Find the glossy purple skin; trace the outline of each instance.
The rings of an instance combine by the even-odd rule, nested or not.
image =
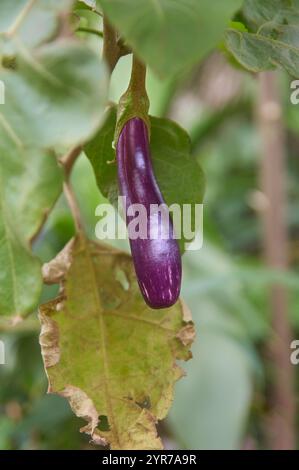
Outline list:
[[[132,256],[138,281],[143,297],[149,306],[156,309],[169,307],[175,303],[179,297],[181,282],[181,258],[178,244],[173,234],[173,226],[167,210],[167,221],[169,225],[165,223],[166,218],[149,218],[150,210],[150,204],[161,204],[165,203],[154,176],[149,149],[148,133],[146,125],[141,118],[133,118],[127,122],[122,130],[117,145],[118,178],[120,194],[126,197],[126,209],[129,205],[138,203],[144,205],[148,214],[147,219],[146,233],[149,234],[149,227],[153,228],[153,223],[156,224],[156,229],[163,230],[168,227],[166,240],[161,237],[152,240],[149,236],[145,239],[138,238],[130,241]],[[127,224],[134,218],[127,215],[126,220]]]

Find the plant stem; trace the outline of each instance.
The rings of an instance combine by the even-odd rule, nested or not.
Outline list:
[[[65,175],[65,179],[68,180],[74,164],[77,159],[79,156],[82,150],[82,146],[77,146],[72,149],[64,156],[59,160],[59,162],[62,166],[64,169]]]
[[[64,194],[65,196],[71,211],[73,217],[76,230],[77,234],[83,232],[83,224],[82,222],[80,210],[77,202],[75,194],[69,181],[65,181],[63,186]]]
[[[111,75],[120,57],[120,52],[118,42],[117,33],[110,23],[105,15],[103,18],[103,37],[104,41],[103,46],[103,57],[107,64]]]
[[[121,38],[119,38],[117,32],[110,23],[106,16],[103,17],[103,57],[107,64],[111,75],[118,61],[121,57],[126,55],[132,52],[129,47],[128,48]]]
[[[73,217],[76,230],[80,234],[83,230],[83,225],[79,206],[78,205],[74,191],[70,182],[70,177],[73,166],[80,154],[82,150],[82,145],[74,148],[62,158],[59,161],[62,166],[64,170],[65,176],[65,180],[63,186],[64,193],[69,206]]]
[[[134,96],[139,96],[146,95],[146,84],[145,86],[146,78],[146,68],[143,62],[142,62],[137,58],[135,54],[133,56],[132,66],[132,70],[130,79],[129,88],[131,92]]]
[[[150,135],[150,122],[148,114],[149,108],[149,101],[146,89],[146,65],[138,59],[134,53],[133,57],[131,76],[128,88],[127,89],[120,99],[118,107],[117,121],[114,139],[117,142],[122,129],[126,122],[133,118],[138,117],[144,120],[147,126]]]
[[[260,176],[261,188],[267,199],[267,207],[262,213],[263,239],[265,263],[271,269],[286,271],[288,267],[288,240],[287,227],[285,219],[286,212],[285,173],[285,136],[281,117],[282,113],[276,73],[272,72],[262,72],[259,77],[259,84],[260,96],[258,108],[259,126],[262,148],[262,158],[260,164]],[[268,433],[269,447],[274,450],[295,449],[295,421],[294,371],[290,359],[290,345],[292,337],[292,332],[288,317],[288,302],[286,289],[278,283],[274,283],[271,288],[269,300],[272,320],[273,333],[267,345],[267,352],[271,362],[272,380],[270,394],[270,415]]]

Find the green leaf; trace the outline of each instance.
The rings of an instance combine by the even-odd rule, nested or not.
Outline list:
[[[62,40],[43,46],[32,52],[21,48],[19,54],[17,71],[4,71],[0,74],[0,78],[5,85],[5,104],[0,114],[5,116],[0,119],[5,121],[5,128],[18,140],[28,145],[43,147],[59,146],[67,149],[80,143],[89,137],[96,130],[100,123],[105,102],[107,85],[106,70],[94,52],[79,42],[71,40]]]
[[[268,0],[261,2],[257,0],[246,0],[244,7],[244,16],[252,32],[243,32],[239,30],[229,29],[226,33],[226,45],[228,49],[241,64],[250,71],[257,72],[265,70],[269,70],[279,67],[284,68],[287,72],[296,77],[298,76],[299,62],[299,2],[295,0],[291,2],[287,0]]]
[[[1,0],[1,6],[0,29],[0,44],[2,43],[3,52],[6,54],[14,54],[18,48],[18,44],[14,41],[22,42],[23,46],[27,48],[32,48],[37,46],[44,42],[48,41],[57,34],[64,13],[69,10],[72,4],[72,0],[41,0],[37,1],[33,0]]]
[[[164,418],[172,402],[174,382],[182,376],[182,371],[175,363],[175,359],[186,360],[190,357],[189,347],[194,337],[193,323],[188,313],[179,302],[171,308],[162,310],[151,310],[145,303],[140,293],[131,258],[126,254],[78,237],[68,245],[60,256],[44,268],[47,282],[57,282],[57,268],[61,270],[61,259],[64,259],[67,272],[60,277],[63,288],[60,297],[42,306],[40,310],[40,317],[42,325],[41,342],[43,357],[49,380],[49,391],[66,397],[76,415],[85,419],[89,424],[81,430],[89,434],[97,444],[110,444],[112,449],[161,449],[161,442],[156,433],[155,422]]]
[[[49,152],[43,152],[37,149],[27,149],[21,146],[13,145],[11,141],[6,139],[6,135],[0,125],[0,263],[2,267],[2,275],[0,279],[0,315],[22,315],[32,311],[37,306],[42,284],[40,264],[37,258],[32,255],[30,249],[30,242],[39,229],[50,209],[61,191],[62,185],[62,176],[55,159]]]
[[[151,127],[151,139],[150,143],[152,160],[155,176],[167,205],[179,204],[182,209],[183,204],[191,204],[191,222],[192,228],[194,223],[194,210],[195,204],[202,204],[205,186],[204,176],[201,168],[190,153],[190,140],[186,132],[174,122],[166,119],[150,117]],[[117,171],[115,151],[112,146],[116,121],[116,109],[112,106],[107,112],[104,124],[97,134],[85,147],[85,152],[93,167],[99,189],[105,197],[109,199],[112,204],[116,206],[118,194]],[[183,237],[179,242],[182,253],[186,242],[191,242]],[[183,217],[181,227],[175,226],[177,231],[183,227]]]
[[[56,161],[49,149],[64,152],[88,139],[100,125],[106,100],[107,82],[106,68],[96,53],[83,43],[68,37],[55,39],[70,11],[72,4],[70,0],[28,1],[19,0],[14,2],[3,1],[0,24],[0,46],[3,61],[10,54],[12,68],[0,70],[0,79],[4,94],[4,102],[0,109],[0,262],[4,267],[3,276],[0,280],[0,313],[4,315],[23,315],[33,310],[38,302],[42,281],[39,260],[31,254],[30,244],[62,189],[62,177]]]
[[[118,190],[117,177],[116,154],[113,146],[113,142],[116,123],[116,107],[110,107],[105,114],[104,123],[92,140],[85,144],[84,149],[85,153],[92,165],[98,186],[101,192],[115,207],[117,206]]]
[[[96,6],[96,0],[78,0],[79,5],[81,3],[83,4],[82,7],[86,6],[87,7],[93,10],[95,10]]]
[[[62,27],[67,28],[73,2],[69,0],[42,0],[38,2],[33,0],[20,0],[13,2],[5,1],[0,23],[0,46],[3,57],[13,61],[13,71],[1,70],[0,78],[5,88],[5,106],[3,112],[6,127],[20,142],[36,147],[47,148],[56,146],[67,150],[89,138],[96,130],[100,124],[106,102],[108,79],[105,66],[97,54],[83,42],[71,38],[69,34],[59,36]]]
[[[158,75],[165,77],[183,71],[198,62],[220,42],[225,29],[234,13],[241,7],[242,0],[126,0],[98,0],[104,12],[136,52]]]

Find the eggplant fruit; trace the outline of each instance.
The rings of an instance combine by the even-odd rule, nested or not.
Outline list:
[[[132,256],[137,277],[141,292],[147,304],[152,308],[156,309],[169,307],[177,301],[180,291],[182,270],[179,246],[174,236],[174,231],[172,222],[169,212],[155,178],[152,166],[149,147],[148,128],[142,119],[135,117],[126,122],[120,134],[116,147],[118,171],[118,181],[120,195],[125,197],[126,222],[128,229]],[[140,237],[133,237],[130,225],[137,214],[129,209],[132,204],[142,204],[146,212],[143,227],[139,227]],[[159,206],[163,209],[154,211]]]

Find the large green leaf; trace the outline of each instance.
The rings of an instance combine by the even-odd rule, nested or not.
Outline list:
[[[166,119],[151,117],[151,137],[150,146],[154,172],[166,203],[169,206],[173,204],[179,204],[182,208],[184,204],[190,204],[193,210],[196,204],[202,204],[205,186],[204,176],[201,168],[190,153],[190,141],[186,132],[174,122]],[[104,124],[97,134],[85,147],[85,152],[92,164],[99,188],[104,196],[108,198],[112,204],[116,204],[118,192],[116,158],[112,143],[114,135],[116,120],[116,109],[112,106],[107,112]],[[179,241],[182,252],[186,242],[190,241],[183,238]],[[195,212],[191,210],[192,223],[193,225]]]
[[[1,199],[0,230],[0,254],[1,264],[4,268],[0,284],[0,314],[22,315],[33,310],[37,305],[42,283],[40,264],[30,251],[30,242],[41,225],[62,189],[62,176],[50,148],[63,152],[89,138],[95,131],[101,122],[105,101],[107,85],[106,70],[98,55],[83,43],[68,37],[56,38],[60,31],[62,18],[67,18],[71,4],[70,0],[30,1],[20,1],[4,2],[0,22],[0,44],[3,63],[12,67],[7,69],[2,67],[0,71],[0,79],[4,94],[4,102],[0,108],[0,195]]]
[[[241,6],[243,0],[112,0],[98,0],[101,6],[112,22],[132,47],[149,66],[160,75],[164,77],[183,71],[202,59],[220,40],[231,17]]]
[[[6,54],[14,54],[19,47],[14,41],[16,38],[23,43],[24,46],[30,48],[35,47],[42,43],[51,39],[58,32],[64,12],[69,10],[72,4],[72,0],[5,0],[1,0],[0,35],[0,40],[3,50]]]
[[[252,32],[248,32],[231,29],[226,32],[226,45],[229,50],[234,56],[243,66],[251,71],[256,72],[273,69],[278,66],[283,68],[296,77],[298,76],[299,64],[299,4],[298,0],[266,0],[262,2],[257,0],[246,0],[244,7],[244,17],[247,23]]]
[[[30,242],[40,227],[59,194],[62,186],[62,176],[55,159],[49,152],[44,152],[35,148],[27,149],[21,146],[15,145],[7,138],[0,125],[0,261],[2,274],[0,280],[0,315],[22,315],[33,310],[38,302],[42,283],[40,265],[39,261],[30,253]]]
[[[4,71],[0,73],[0,77],[5,87],[5,104],[1,110],[0,120],[5,122],[5,127],[13,133],[17,139],[28,145],[43,147],[63,146],[68,148],[82,142],[92,134],[99,125],[101,119],[105,101],[107,85],[105,67],[91,50],[78,42],[71,40],[61,40],[39,48],[33,52],[21,48],[19,52],[17,71]]]
[[[1,11],[0,30],[0,47],[3,62],[14,69],[9,71],[1,69],[0,78],[5,88],[5,106],[0,116],[5,125],[22,144],[45,148],[59,146],[59,149],[77,145],[94,133],[100,123],[106,99],[108,82],[105,66],[98,55],[85,44],[72,38],[69,22],[73,2],[69,0],[19,0],[15,2],[5,0]]]
[[[60,279],[63,289],[59,298],[42,306],[39,313],[42,325],[41,343],[44,362],[49,379],[49,390],[66,397],[76,415],[85,419],[89,423],[83,430],[92,436],[95,443],[110,444],[112,449],[161,449],[161,442],[156,433],[155,422],[165,417],[173,398],[173,388],[175,381],[181,377],[182,371],[175,363],[175,359],[186,360],[190,357],[189,347],[194,337],[193,325],[190,317],[180,302],[168,309],[152,310],[145,303],[140,293],[131,258],[126,254],[78,237],[67,246],[60,255],[44,268],[45,282],[56,282]]]

